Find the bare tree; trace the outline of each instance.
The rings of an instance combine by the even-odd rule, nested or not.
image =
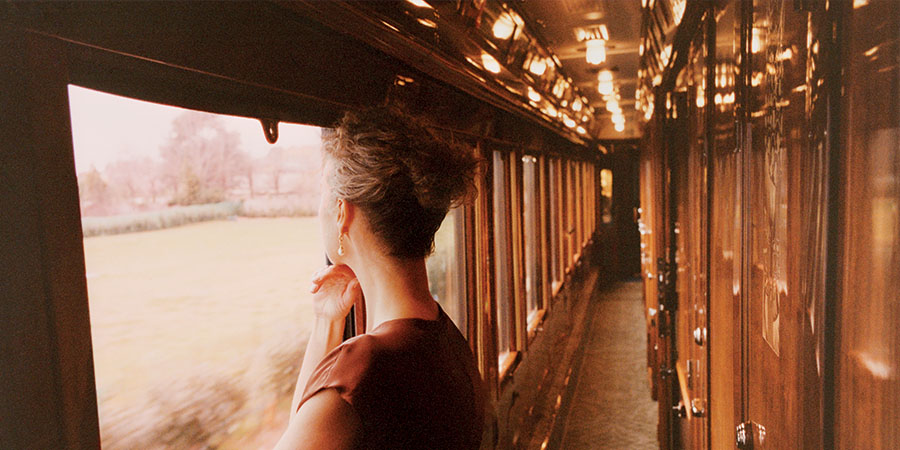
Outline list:
[[[168,141],[159,149],[162,160],[162,173],[166,183],[174,189],[173,203],[182,204],[194,204],[221,201],[236,184],[238,177],[246,176],[249,159],[245,151],[240,148],[238,134],[226,129],[219,118],[211,114],[188,111],[177,117],[172,124],[172,131]]]

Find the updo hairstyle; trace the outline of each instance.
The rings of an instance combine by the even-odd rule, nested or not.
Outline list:
[[[434,236],[450,208],[461,205],[470,199],[475,190],[474,179],[481,161],[470,148],[447,141],[437,136],[420,120],[409,116],[394,108],[378,107],[359,112],[348,112],[333,129],[323,130],[324,153],[332,161],[332,170],[327,176],[327,182],[335,195],[352,203],[363,211],[373,232],[383,242],[387,254],[400,258],[414,258],[425,257],[433,251]]]

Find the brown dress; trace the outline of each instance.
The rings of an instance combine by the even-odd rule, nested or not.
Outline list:
[[[433,321],[421,319],[397,319],[382,323],[371,332],[346,341],[326,355],[313,372],[303,394],[300,405],[321,390],[333,388],[354,408],[362,422],[362,447],[367,448],[390,449],[398,448],[457,449],[479,448],[484,419],[481,379],[468,344],[448,316],[439,308],[438,318]]]

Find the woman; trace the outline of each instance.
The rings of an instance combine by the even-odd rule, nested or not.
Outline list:
[[[290,423],[276,448],[476,448],[480,445],[483,421],[483,401],[480,377],[465,339],[433,299],[428,286],[425,258],[432,250],[434,235],[450,207],[458,205],[472,193],[478,161],[472,151],[443,142],[419,123],[394,110],[379,108],[359,113],[348,113],[335,129],[324,132],[323,191],[319,214],[327,255],[334,264],[314,274],[311,289],[316,319],[296,385]],[[365,334],[341,343],[345,316],[359,296],[364,295],[367,321]]]

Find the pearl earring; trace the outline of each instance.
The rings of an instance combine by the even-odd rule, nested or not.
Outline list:
[[[339,246],[337,252],[338,256],[343,256],[345,253],[343,246],[343,234],[342,232],[339,236]]]

